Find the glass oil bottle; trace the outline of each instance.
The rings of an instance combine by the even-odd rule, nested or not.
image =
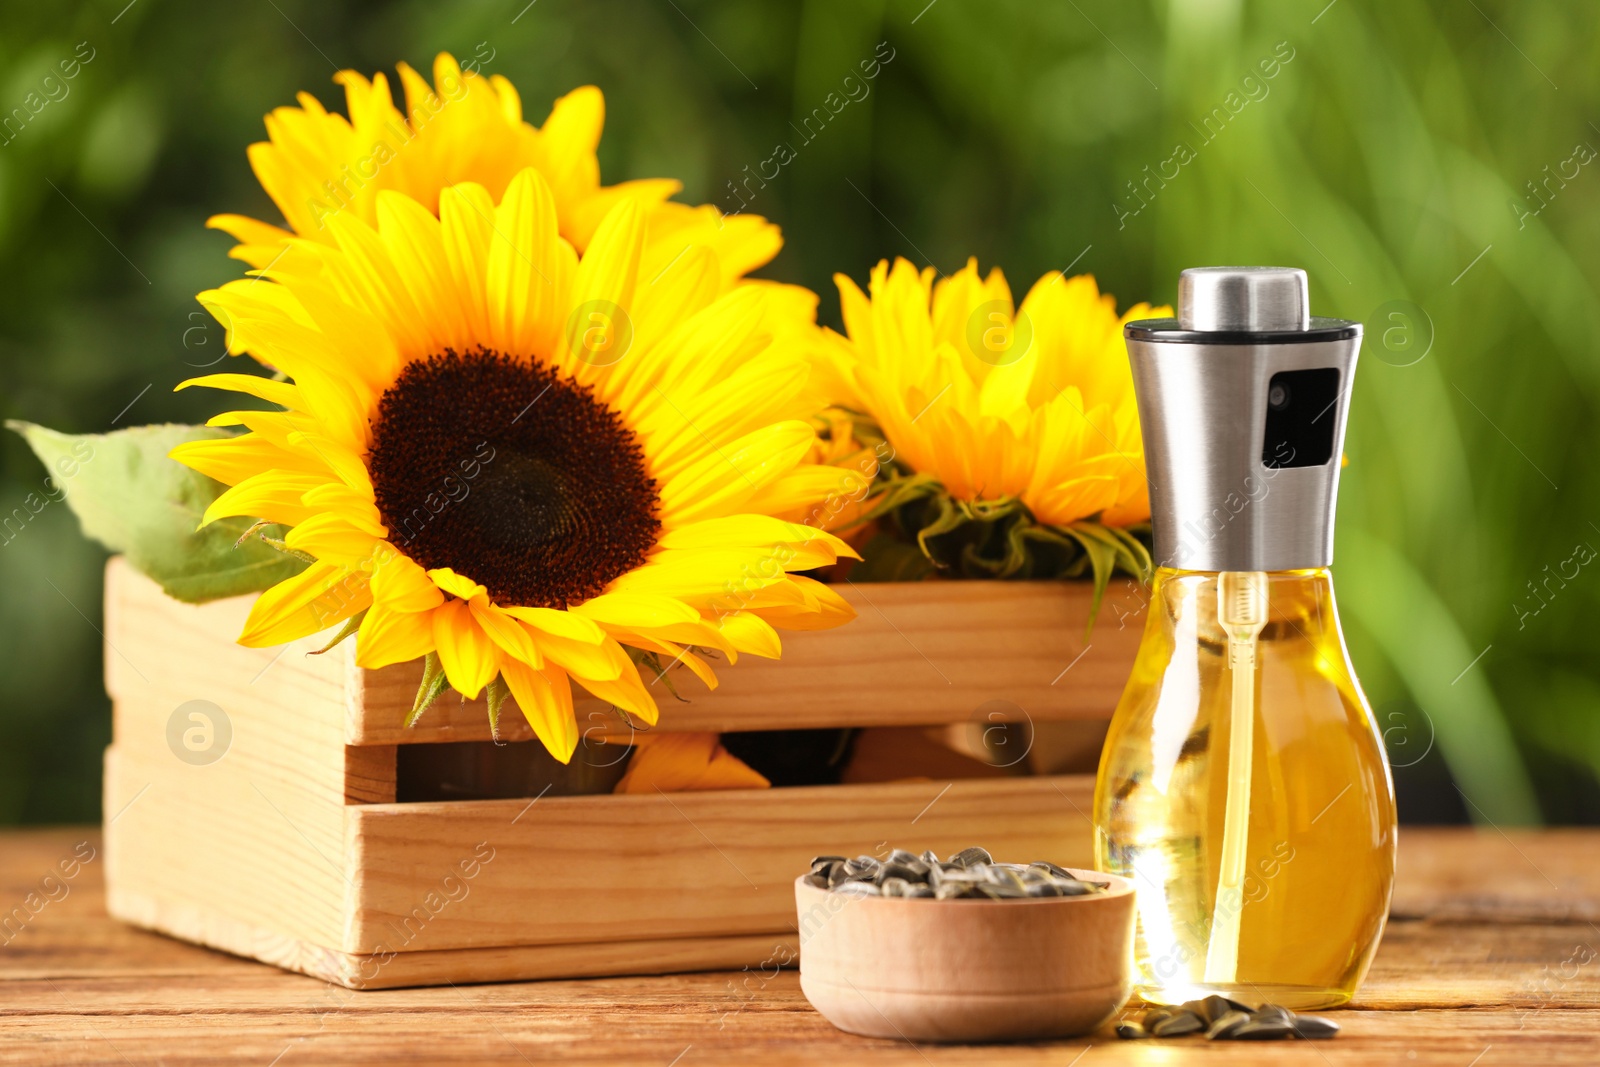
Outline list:
[[[1199,268],[1182,273],[1178,319],[1131,322],[1125,327],[1144,436],[1157,565],[1139,656],[1109,730],[1099,770],[1094,809],[1097,857],[1102,869],[1134,879],[1138,896],[1137,991],[1148,1001],[1172,1005],[1216,992],[1250,1004],[1269,1002],[1299,1010],[1347,1003],[1364,976],[1384,928],[1394,875],[1396,822],[1391,776],[1379,733],[1352,671],[1338,622],[1331,575],[1334,510],[1350,386],[1362,333],[1358,323],[1309,316],[1305,273],[1286,268]]]

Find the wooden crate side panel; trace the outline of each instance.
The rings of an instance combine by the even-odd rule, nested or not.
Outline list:
[[[353,807],[347,809],[358,886],[350,940],[337,947],[353,953],[432,951],[493,946],[608,942],[718,935],[780,934],[794,930],[793,879],[816,854],[881,854],[893,846],[947,853],[980,843],[1002,858],[1086,866],[1091,863],[1091,777],[901,783],[744,791]]]
[[[108,881],[112,889],[174,905],[201,904],[228,918],[315,943],[338,945],[343,935],[349,902],[343,813],[346,802],[344,729],[347,675],[340,658],[305,655],[318,644],[311,639],[280,649],[247,649],[234,644],[252,600],[237,598],[196,606],[176,602],[120,560],[112,560],[107,571],[107,656],[117,662],[108,679],[113,701],[113,744],[109,753],[106,797]],[[179,714],[175,737],[170,732],[179,707],[200,700],[201,721]]]
[[[1143,630],[1142,600],[1123,591],[1109,592],[1089,640],[1084,639],[1093,593],[1087,582],[947,582],[846,585],[840,591],[857,608],[859,618],[837,630],[783,633],[784,658],[776,662],[748,656],[718,669],[719,687],[711,692],[683,670],[673,674],[687,704],[663,695],[660,729],[705,731],[879,725],[923,725],[968,721],[989,701],[1010,702],[1035,721],[1110,717],[1126,682]],[[361,682],[352,704],[349,738],[351,744],[394,744],[487,739],[489,734],[483,702],[439,701],[413,729],[401,725],[412,704],[421,675],[420,663],[409,663],[357,674]],[[578,701],[579,723],[601,729],[618,725],[600,701]],[[519,713],[501,716],[506,739],[523,740],[533,736]]]
[[[121,921],[224,952],[266,963],[351,989],[374,990],[421,986],[671,973],[748,968],[769,973],[773,966],[792,965],[798,958],[798,943],[792,936],[772,935],[673,939],[595,944],[501,947],[397,953],[389,956],[344,953],[286,937],[195,904],[177,904],[120,889],[107,889],[108,911]],[[328,1003],[313,993],[306,998],[312,1007]]]

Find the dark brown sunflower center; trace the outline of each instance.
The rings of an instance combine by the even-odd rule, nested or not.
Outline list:
[[[485,586],[496,603],[559,607],[597,595],[612,579],[641,564],[659,533],[658,496],[637,440],[616,413],[592,397],[591,390],[547,367],[481,349],[464,355],[451,351],[409,364],[381,398],[369,460],[377,505],[395,546],[427,569],[446,567]]]

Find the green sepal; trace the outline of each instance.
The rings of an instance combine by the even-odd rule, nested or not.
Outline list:
[[[413,726],[426,711],[442,694],[448,686],[448,680],[437,652],[430,652],[425,656],[423,677],[416,695],[413,708],[404,721],[404,726],[408,728]]]
[[[488,715],[493,741],[499,742],[498,724],[502,707],[505,701],[510,694],[509,689],[501,676],[497,675],[494,679],[489,682],[485,691]]]
[[[673,663],[663,666],[657,653],[624,644],[624,649],[636,666],[649,670],[654,677],[646,685],[652,685],[657,681],[663,682],[671,696],[681,702],[689,702],[680,695],[669,673]]]
[[[234,547],[239,547],[252,537],[281,553],[299,560],[308,565],[317,562],[314,556],[288,546],[284,539],[272,537],[265,530],[278,528],[271,523],[257,522],[238,539]]]
[[[353,635],[357,632],[369,609],[364,609],[347,619],[336,635],[326,645],[308,654],[315,655],[320,655],[329,651]]]
[[[1091,518],[1063,525],[1040,524],[1023,501],[1012,496],[983,502],[954,499],[932,474],[891,471],[878,484],[879,499],[863,520],[879,520],[881,529],[863,550],[864,561],[849,572],[856,581],[915,580],[932,572],[973,579],[1092,579],[1093,591],[1090,632],[1111,578],[1119,570],[1147,583],[1153,574],[1148,523],[1130,528],[1111,527]],[[925,566],[919,570],[911,554],[922,556]]]

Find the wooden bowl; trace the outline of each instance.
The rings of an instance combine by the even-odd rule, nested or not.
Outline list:
[[[1131,994],[1136,895],[1129,880],[1098,872],[1073,870],[1074,876],[1112,883],[1106,891],[1086,896],[1003,901],[846,897],[796,880],[802,990],[812,1005],[837,1028],[865,1036],[939,1042],[990,1042],[1064,1037],[1090,1032],[1110,1019]]]

